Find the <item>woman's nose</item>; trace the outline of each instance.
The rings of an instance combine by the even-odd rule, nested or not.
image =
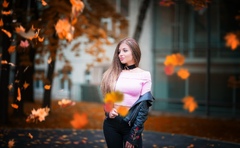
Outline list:
[[[119,52],[119,56],[122,56],[122,52]]]

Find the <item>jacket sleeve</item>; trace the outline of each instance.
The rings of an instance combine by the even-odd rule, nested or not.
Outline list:
[[[134,145],[137,145],[137,142],[141,135],[143,131],[144,127],[144,123],[147,119],[148,111],[149,111],[149,107],[147,101],[143,101],[142,105],[141,105],[135,121],[134,122],[133,126],[132,127],[128,138],[127,141]]]

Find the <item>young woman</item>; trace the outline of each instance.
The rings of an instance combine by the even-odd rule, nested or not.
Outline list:
[[[147,118],[149,107],[151,106],[154,99],[151,94],[151,85],[152,85],[150,72],[143,70],[138,67],[141,57],[141,52],[138,43],[134,39],[130,38],[125,38],[119,42],[115,50],[112,62],[112,64],[106,72],[104,73],[101,85],[101,88],[103,96],[108,93],[116,91],[120,91],[124,94],[124,98],[122,102],[114,104],[114,108],[109,112],[105,111],[106,117],[103,124],[103,130],[106,141],[108,148],[142,148],[142,135],[144,124]],[[117,110],[120,106],[128,109],[128,113],[125,117],[120,116]]]

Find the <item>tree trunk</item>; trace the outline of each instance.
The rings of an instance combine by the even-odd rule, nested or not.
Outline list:
[[[46,80],[44,80],[44,91],[42,107],[47,107],[51,109],[51,95],[52,85],[54,77],[54,72],[56,60],[57,48],[58,48],[57,44],[58,46],[58,40],[59,40],[57,36],[53,35],[53,36],[49,42],[50,42],[49,47],[50,51],[48,52],[50,52],[50,56],[51,60],[49,64],[48,63],[48,68],[47,73]]]
[[[52,60],[50,64],[48,66],[47,77],[47,81],[45,82],[48,82],[44,84],[44,87],[47,85],[51,86],[49,87],[51,88],[44,88],[43,105],[42,103],[42,107],[46,107],[51,108],[51,94],[53,79],[54,70],[55,66],[55,60]]]
[[[7,124],[8,120],[8,112],[9,102],[8,104],[9,98],[9,92],[8,85],[9,87],[10,64],[9,66],[10,59],[10,55],[8,51],[9,46],[10,48],[11,42],[11,38],[1,31],[1,36],[2,40],[1,44],[2,50],[1,66],[0,77],[0,123],[3,124]],[[2,19],[4,23],[3,29],[11,33],[12,33],[12,28],[10,24],[11,24],[12,20],[12,16],[10,15],[2,15]],[[11,8],[12,4],[11,0],[7,8],[3,8],[4,11],[9,11]]]
[[[145,18],[146,13],[151,1],[152,0],[143,0],[139,11],[137,26],[136,27],[133,38],[138,42],[141,34],[142,33],[142,29]]]
[[[29,102],[34,102],[33,85],[34,64],[34,59],[35,49],[34,49],[30,46],[26,48],[23,48],[18,45],[17,47],[16,62],[15,76],[14,91],[14,104],[15,102],[18,106],[18,107],[17,111],[15,108],[14,113],[14,115],[17,116],[24,116],[24,103],[28,101]],[[18,99],[17,101],[18,93],[18,89],[20,89],[21,98],[20,102]],[[25,39],[21,39],[19,40],[23,40]]]

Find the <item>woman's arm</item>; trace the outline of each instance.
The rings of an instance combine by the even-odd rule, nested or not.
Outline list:
[[[147,119],[148,111],[149,111],[149,107],[147,101],[143,101],[141,105],[135,121],[134,122],[134,123],[131,129],[130,134],[127,141],[134,145],[137,145],[137,142],[141,135],[144,127],[144,123]]]

